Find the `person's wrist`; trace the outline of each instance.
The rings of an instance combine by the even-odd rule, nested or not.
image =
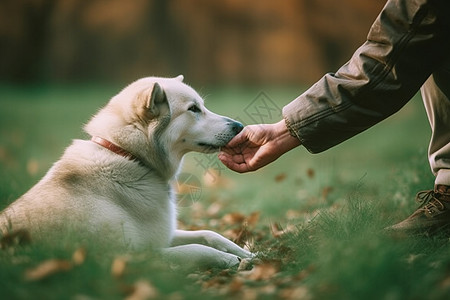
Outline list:
[[[288,151],[292,149],[301,145],[301,143],[299,139],[291,135],[289,130],[284,119],[282,119],[282,120],[274,124],[275,128],[276,128],[275,132],[276,132],[278,142],[280,146],[281,147],[286,151]]]

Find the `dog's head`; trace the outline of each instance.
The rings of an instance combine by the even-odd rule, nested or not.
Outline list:
[[[103,109],[89,122],[85,128],[90,135],[97,135],[110,140],[140,158],[153,160],[158,159],[165,155],[164,159],[180,160],[185,153],[192,151],[208,153],[218,151],[220,147],[225,146],[243,127],[241,123],[226,117],[215,114],[206,108],[203,100],[195,90],[183,83],[183,75],[175,78],[148,77],[137,80],[125,88],[109,102],[107,106]]]

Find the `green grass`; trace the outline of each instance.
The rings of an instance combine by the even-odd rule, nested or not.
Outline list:
[[[433,183],[426,157],[430,129],[420,100],[417,96],[401,112],[366,132],[322,154],[312,155],[300,148],[290,152],[271,165],[251,174],[237,174],[223,168],[213,155],[188,154],[182,172],[197,177],[201,195],[180,208],[180,225],[184,228],[209,228],[232,238],[240,233],[239,243],[249,243],[260,259],[250,271],[218,270],[200,271],[190,275],[169,268],[153,253],[144,252],[129,254],[113,251],[93,241],[78,240],[76,234],[50,244],[40,244],[36,241],[0,251],[0,290],[2,299],[69,299],[80,298],[121,299],[131,294],[136,282],[143,279],[156,288],[159,298],[172,299],[226,298],[271,299],[446,299],[450,292],[450,274],[449,239],[443,236],[427,237],[394,238],[385,234],[382,228],[406,217],[415,207],[414,196],[417,191],[431,188]],[[25,192],[41,178],[73,138],[87,138],[80,128],[120,87],[71,86],[67,87],[15,87],[1,86],[0,91],[0,210]],[[295,88],[221,88],[199,88],[211,110],[250,123],[246,109],[262,91],[280,108],[302,92]],[[27,281],[25,273],[49,259],[70,260],[76,249],[86,249],[86,259],[80,265],[36,281]],[[124,273],[119,277],[111,275],[113,260],[124,256],[127,263]],[[285,234],[274,234],[274,230],[285,229]],[[248,219],[229,218],[240,214]],[[278,121],[274,116],[267,121]]]

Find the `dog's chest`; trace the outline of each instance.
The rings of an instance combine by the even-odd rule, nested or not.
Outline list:
[[[99,201],[97,208],[102,211],[103,217],[108,224],[115,224],[116,229],[123,234],[123,239],[126,244],[136,248],[147,247],[152,247],[161,248],[169,246],[171,240],[176,227],[176,209],[172,191],[167,185],[151,183],[147,182],[145,186],[139,184],[135,185],[131,185],[118,189],[119,193],[105,201]]]

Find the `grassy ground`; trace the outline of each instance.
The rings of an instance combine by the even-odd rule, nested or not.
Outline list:
[[[2,299],[118,299],[133,296],[138,298],[191,299],[204,298],[283,299],[446,299],[450,292],[450,274],[449,239],[442,236],[434,237],[394,238],[385,234],[382,228],[406,217],[415,207],[414,196],[417,191],[431,188],[433,184],[426,157],[429,129],[420,98],[416,97],[400,113],[357,137],[322,154],[312,155],[303,149],[297,149],[285,155],[275,163],[255,173],[239,175],[225,169],[213,155],[188,154],[180,179],[180,227],[188,229],[212,229],[259,253],[259,260],[254,263],[253,268],[199,271],[188,274],[169,268],[159,260],[157,254],[145,252],[129,254],[110,251],[92,241],[79,241],[74,234],[46,246],[33,241],[23,246],[11,245],[0,251],[0,290]],[[80,127],[119,89],[114,87],[4,87],[0,87],[0,209],[29,189],[58,158],[73,138],[86,138]],[[280,108],[301,93],[297,88],[200,88],[210,109],[248,123],[259,121],[276,122]]]

